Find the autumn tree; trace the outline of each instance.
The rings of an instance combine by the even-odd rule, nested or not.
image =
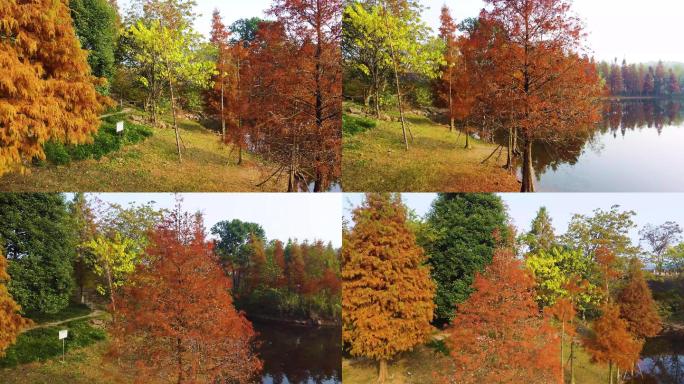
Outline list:
[[[341,0],[323,0],[312,2],[304,2],[292,0],[275,0],[268,13],[276,18],[275,23],[261,23],[255,39],[250,46],[252,96],[252,124],[249,137],[254,141],[254,150],[276,164],[276,169],[264,182],[285,175],[288,180],[288,191],[309,190],[309,181],[313,181],[313,192],[324,192],[340,174],[341,108],[341,56],[340,47],[341,25]]]
[[[226,109],[226,89],[232,82],[227,81],[229,70],[230,61],[229,46],[229,40],[230,34],[222,20],[218,9],[214,9],[212,16],[212,25],[210,41],[216,51],[216,68],[217,74],[212,77],[213,83],[213,90],[208,93],[208,106],[210,110],[214,115],[218,116],[221,123],[221,130],[223,142],[226,140],[226,122],[227,118]]]
[[[69,211],[76,238],[76,256],[73,262],[74,275],[74,279],[77,286],[79,299],[81,303],[85,303],[85,290],[95,286],[96,276],[92,270],[90,263],[89,253],[87,249],[84,245],[95,237],[97,229],[95,213],[84,193],[76,193],[69,206]]]
[[[630,231],[636,227],[634,220],[635,212],[621,210],[620,206],[611,206],[610,210],[596,209],[592,215],[574,215],[570,221],[567,231],[561,238],[561,242],[571,248],[579,249],[586,255],[594,256],[598,248],[607,248],[620,257],[636,256],[640,252],[639,248],[632,245]]]
[[[572,15],[570,3],[564,0],[535,1],[523,0],[485,0],[488,8],[481,16],[504,29],[507,40],[496,49],[496,54],[491,57],[499,71],[504,75],[493,84],[502,92],[509,91],[513,107],[512,122],[517,128],[523,145],[522,192],[534,192],[534,185],[532,163],[532,146],[535,141],[557,142],[598,121],[599,115],[598,99],[600,82],[594,65],[587,56],[581,56],[583,35],[581,21]],[[507,111],[500,112],[508,115]]]
[[[218,382],[251,383],[263,364],[256,356],[253,347],[254,330],[245,316],[234,308],[230,291],[230,281],[224,274],[213,251],[211,243],[206,240],[201,215],[189,215],[177,209],[167,216],[152,234],[146,257],[149,262],[139,265],[132,279],[133,283],[125,287],[121,293],[119,310],[114,314],[113,332],[114,338],[113,351],[115,355],[122,355],[132,358],[135,362],[136,375],[141,378],[164,377],[179,383]]]
[[[476,272],[481,272],[490,263],[493,254],[500,244],[495,233],[505,239],[509,233],[505,208],[500,197],[488,194],[440,194],[434,202],[426,218],[426,228],[422,245],[425,249],[431,269],[432,277],[436,285],[435,303],[436,307],[435,318],[442,322],[448,322],[453,316],[455,306],[467,299],[472,292],[472,283]]]
[[[415,235],[406,225],[407,212],[398,194],[367,194],[365,202],[353,212],[354,227],[345,234],[342,252],[343,265],[342,278],[343,289],[342,298],[343,338],[350,346],[350,354],[357,356],[363,356],[379,362],[379,382],[384,383],[387,377],[387,362],[399,353],[410,350],[425,341],[432,329],[434,285],[430,278],[428,268],[424,266],[425,260],[422,249],[416,244]]]
[[[478,273],[473,284],[474,293],[463,303],[457,306],[454,318],[449,328],[447,341],[454,366],[454,371],[448,375],[452,382],[467,383],[548,383],[557,381],[560,374],[560,366],[558,358],[559,339],[546,318],[540,315],[533,295],[534,281],[512,251],[500,249],[494,254],[492,264],[487,267],[483,273]]]
[[[676,222],[667,222],[659,226],[654,226],[649,224],[640,230],[641,241],[645,241],[651,249],[651,254],[647,256],[647,260],[655,265],[656,274],[663,274],[665,271],[666,260],[665,260],[667,250],[680,240],[683,232],[682,228]]]
[[[23,318],[20,314],[21,308],[14,300],[10,294],[7,287],[10,277],[7,271],[7,261],[4,256],[0,252],[0,359],[4,356],[5,350],[10,346],[15,343],[17,337],[24,328],[31,324],[30,320]]]
[[[621,318],[627,321],[627,329],[636,339],[643,339],[657,336],[662,328],[660,316],[657,311],[657,306],[652,296],[652,294],[643,275],[642,266],[638,259],[632,258],[630,262],[625,284],[620,290],[617,297],[617,302],[619,305]]]
[[[602,315],[593,323],[593,332],[590,336],[585,338],[584,343],[586,350],[591,354],[593,362],[607,363],[609,366],[609,375],[608,384],[614,384],[616,375],[619,383],[619,370],[626,371],[633,369],[638,360],[643,343],[635,339],[628,331],[628,323],[620,317],[620,309],[616,304],[606,303],[602,309]]]
[[[441,10],[440,19],[439,37],[441,38],[444,44],[444,59],[441,68],[441,77],[437,84],[438,96],[443,104],[447,106],[450,120],[450,130],[453,131],[455,127],[455,123],[456,115],[454,111],[454,98],[456,67],[458,59],[458,49],[456,33],[457,27],[448,7],[444,5]]]
[[[75,34],[67,2],[46,0],[28,2],[13,0],[7,0],[0,6],[0,122],[0,175],[16,169],[22,169],[34,158],[46,159],[43,146],[47,141],[54,140],[68,144],[81,144],[91,141],[100,124],[99,115],[107,101],[99,96],[94,87],[102,82],[92,76],[87,60],[87,52],[82,49]]]

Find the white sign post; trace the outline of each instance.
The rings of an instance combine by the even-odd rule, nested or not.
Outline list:
[[[63,342],[63,358],[62,362],[64,363],[65,361],[65,340],[68,336],[68,330],[60,330],[59,333],[59,340],[62,340]]]
[[[116,133],[123,133],[124,129],[124,121],[118,121],[116,125]]]

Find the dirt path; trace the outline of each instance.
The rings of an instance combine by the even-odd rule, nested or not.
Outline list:
[[[107,312],[100,310],[95,310],[87,315],[75,317],[58,321],[42,323],[25,329],[21,333],[26,332],[33,329],[54,327],[62,324],[74,321],[86,319],[99,317],[103,315],[107,314]]]

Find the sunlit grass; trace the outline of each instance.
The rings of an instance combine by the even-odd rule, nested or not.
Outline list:
[[[49,165],[44,167],[32,167],[29,175],[11,174],[0,178],[0,191],[35,191],[74,192],[78,191],[91,192],[105,191],[110,192],[200,191],[204,192],[225,191],[286,191],[286,180],[280,179],[278,183],[270,182],[260,188],[256,185],[268,177],[271,167],[263,167],[261,160],[243,152],[243,166],[236,165],[237,151],[231,151],[230,147],[220,143],[219,136],[196,122],[184,120],[181,123],[181,137],[184,143],[183,162],[179,163],[177,156],[174,130],[170,128],[152,128],[153,135],[142,142],[125,147],[98,160],[75,161],[68,165],[62,166]]]
[[[520,188],[516,178],[503,169],[506,154],[504,149],[500,157],[495,156],[486,164],[481,163],[496,149],[495,145],[471,139],[472,149],[465,149],[465,136],[456,132],[449,132],[448,127],[437,124],[424,117],[410,116],[409,120],[414,139],[408,152],[404,148],[401,123],[379,121],[376,128],[354,135],[345,135],[343,147],[343,172],[342,181],[343,189],[348,192],[382,191],[387,192],[405,191],[410,192],[516,192]]]

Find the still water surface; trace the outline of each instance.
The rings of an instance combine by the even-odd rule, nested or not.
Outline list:
[[[545,192],[684,192],[684,100],[631,100],[619,102],[606,102],[603,121],[591,134],[560,146],[536,145],[533,152],[537,191]]]
[[[642,351],[640,360],[638,364],[639,372],[635,373],[634,378],[627,383],[634,384],[680,384],[684,383],[684,335],[669,334],[654,338],[648,339]]]
[[[256,321],[252,323],[258,335],[257,339],[260,344],[258,348],[258,353],[264,364],[262,379],[262,384],[341,384],[341,327],[330,327],[314,328],[286,325],[277,323]]]

